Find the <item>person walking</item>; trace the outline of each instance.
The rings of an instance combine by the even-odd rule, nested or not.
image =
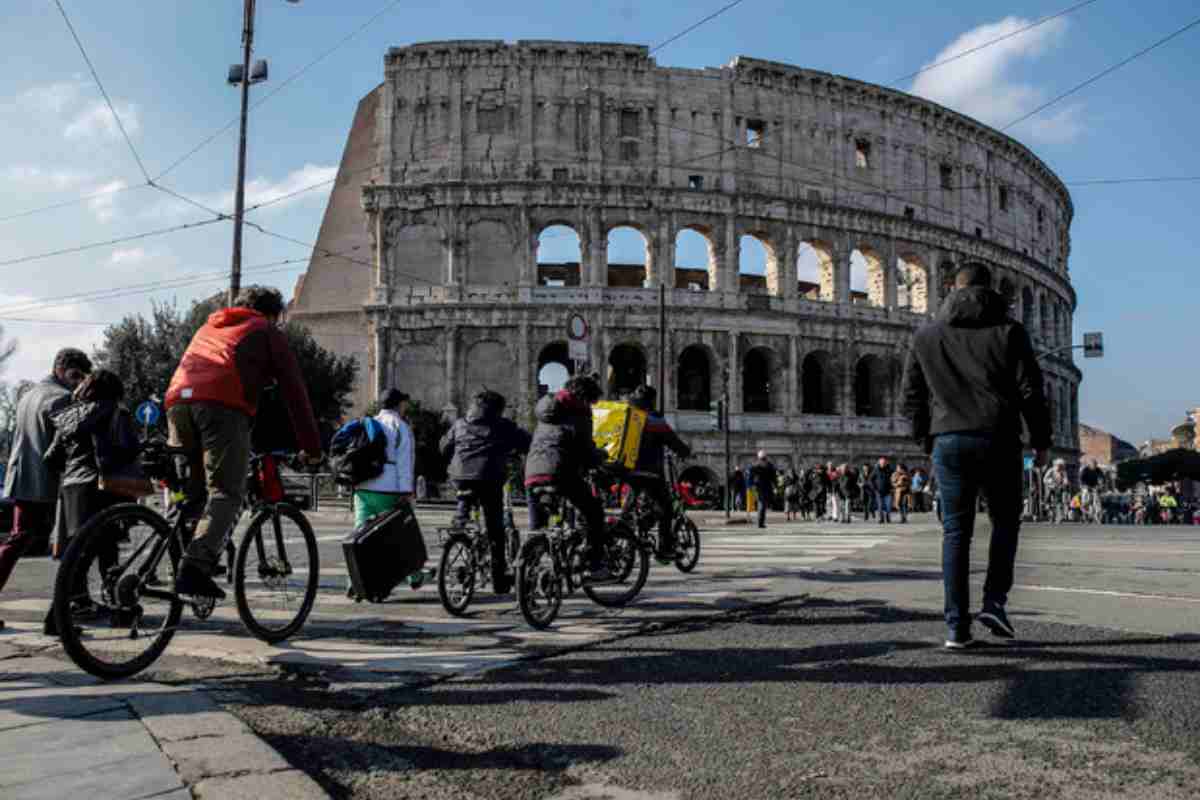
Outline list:
[[[901,514],[901,524],[906,523],[911,500],[912,480],[905,465],[901,463],[892,475],[893,507]]]
[[[55,521],[55,508],[59,492],[59,476],[46,466],[44,456],[52,441],[54,431],[51,417],[71,403],[71,394],[91,371],[92,363],[86,354],[76,348],[64,348],[55,355],[51,373],[26,391],[17,404],[11,450],[5,476],[4,493],[13,500],[14,508],[11,533],[0,547],[0,591],[2,591],[18,560],[26,554],[32,544],[49,535]],[[0,620],[0,630],[5,626]]]
[[[922,468],[915,468],[912,475],[911,486],[912,511],[915,513],[920,513],[924,511],[924,503],[925,474]]]
[[[532,436],[503,414],[507,404],[506,398],[497,392],[484,390],[475,395],[468,416],[456,421],[441,439],[439,445],[443,460],[449,462],[448,477],[453,480],[458,491],[472,493],[479,502],[491,548],[492,587],[497,595],[509,594],[512,589],[512,579],[509,571],[504,520],[504,492],[509,457],[527,452]],[[464,523],[467,517],[466,502],[460,499],[457,511],[457,519]]]
[[[860,494],[859,479],[859,472],[853,465],[843,464],[839,469],[840,476],[839,485],[842,505],[841,522],[848,525],[851,521],[852,513],[852,505],[858,498]]]
[[[893,489],[891,480],[894,469],[886,456],[881,456],[872,471],[869,480],[878,500],[878,516],[879,524],[891,523],[890,516],[892,508],[892,495]]]
[[[181,595],[224,599],[225,593],[212,579],[226,534],[236,522],[245,494],[251,443],[251,425],[266,385],[277,380],[305,461],[311,464],[321,461],[321,441],[301,370],[278,323],[285,309],[282,295],[275,289],[254,285],[243,288],[234,306],[215,311],[193,337],[172,378],[165,399],[170,444],[185,450],[190,473],[185,492],[189,514],[203,501],[203,511],[180,568],[175,588]]]
[[[859,470],[859,483],[862,489],[863,505],[863,521],[868,522],[878,503],[878,499],[870,479],[871,467],[869,463],[864,463]]]
[[[732,472],[730,478],[730,495],[729,502],[732,502],[733,510],[742,511],[745,507],[745,499],[746,487],[744,475],[742,470],[735,468]]]
[[[964,649],[975,645],[969,608],[970,547],[974,531],[977,495],[986,496],[992,531],[981,613],[976,618],[997,637],[1012,638],[1016,635],[1005,608],[1012,585],[1020,524],[1023,462],[1022,417],[1028,430],[1037,463],[1044,466],[1051,441],[1051,421],[1043,390],[1042,373],[1025,327],[1009,317],[1007,300],[992,288],[991,272],[981,264],[968,264],[955,273],[955,287],[933,320],[917,331],[907,360],[903,382],[904,414],[911,420],[914,438],[932,453],[935,479],[943,507],[943,573],[948,649]]]
[[[356,530],[372,517],[389,512],[404,504],[411,503],[415,486],[415,439],[406,418],[410,396],[398,389],[390,388],[380,399],[380,410],[374,417],[386,434],[386,462],[381,474],[354,486],[353,501]],[[416,569],[406,577],[408,585],[415,590],[424,584],[425,574],[422,569]],[[423,540],[419,540],[421,555],[418,560],[423,564],[427,556]]]
[[[751,482],[757,494],[758,505],[757,510],[757,524],[759,528],[765,528],[768,508],[773,503],[773,493],[777,471],[764,450],[760,450],[757,455],[757,460],[749,466]]]
[[[45,464],[61,477],[62,516],[67,540],[55,546],[54,557],[59,558],[67,543],[91,518],[113,505],[130,500],[127,496],[106,491],[101,484],[101,477],[117,475],[138,457],[139,445],[136,423],[131,413],[121,405],[124,395],[124,385],[117,373],[104,369],[90,373],[72,394],[74,402],[52,416],[55,432],[54,437],[44,456]],[[86,613],[95,609],[94,599],[90,597],[85,575],[81,576],[71,601],[71,614]],[[101,570],[107,570],[118,562],[118,545],[115,539],[102,544],[97,558]],[[44,634],[58,636],[52,605],[44,622]]]
[[[785,503],[785,519],[790,522],[797,518],[800,510],[800,502],[801,482],[800,477],[795,467],[790,466],[782,476],[783,492]]]

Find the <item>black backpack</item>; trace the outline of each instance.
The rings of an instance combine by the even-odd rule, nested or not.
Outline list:
[[[372,417],[361,417],[346,423],[333,435],[329,451],[334,484],[350,488],[381,475],[387,462],[387,437],[382,425]]]

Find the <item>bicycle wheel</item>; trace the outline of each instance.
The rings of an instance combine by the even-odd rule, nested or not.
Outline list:
[[[516,582],[518,602],[523,616],[532,627],[541,630],[548,628],[556,619],[562,604],[562,583],[549,540],[545,535],[536,535],[527,539],[522,547],[518,565]]]
[[[585,580],[583,584],[584,591],[593,602],[606,607],[621,607],[633,600],[645,584],[649,570],[649,557],[645,550],[639,546],[634,533],[623,523],[619,522],[610,528],[609,540],[605,547],[604,560],[614,577],[613,582],[591,583]]]
[[[437,576],[439,597],[443,606],[447,612],[455,616],[464,616],[475,594],[477,565],[471,538],[463,533],[455,533],[449,537],[443,547]]]
[[[172,592],[181,556],[179,543],[167,521],[152,510],[132,503],[115,505],[95,516],[74,536],[64,555],[55,580],[54,615],[65,652],[78,667],[105,681],[128,677],[149,667],[168,645],[178,626],[184,603]]]
[[[301,629],[313,607],[319,582],[319,557],[315,535],[305,515],[294,507],[284,503],[264,507],[253,517],[238,547],[234,573],[234,586],[238,614],[246,628],[257,638],[272,644],[285,640]]]
[[[677,553],[675,563],[677,569],[684,573],[691,573],[698,563],[701,548],[700,537],[697,527],[690,519],[684,518],[676,521],[675,532]]]

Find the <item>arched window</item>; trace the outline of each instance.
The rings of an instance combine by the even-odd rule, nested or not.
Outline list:
[[[739,291],[752,294],[777,294],[778,278],[778,264],[772,247],[765,239],[751,235],[743,235],[739,241]]]
[[[647,368],[646,358],[641,349],[631,344],[620,344],[613,348],[609,356],[607,382],[610,397],[620,398],[646,382]]]
[[[561,389],[567,380],[574,372],[574,366],[568,355],[568,347],[566,342],[558,341],[545,346],[540,352],[538,358],[538,396]]]
[[[929,312],[929,277],[928,270],[920,259],[912,255],[904,255],[899,258],[898,269],[897,304],[899,308],[907,308],[913,312],[923,314]]]
[[[674,274],[674,288],[695,291],[708,291],[718,288],[716,280],[716,266],[712,241],[705,232],[692,228],[685,228],[676,235]]]
[[[743,359],[743,410],[747,413],[767,413],[772,411],[772,383],[773,379],[770,352],[763,347],[751,349]]]
[[[832,302],[836,296],[832,250],[828,245],[818,241],[805,241],[800,243],[798,250],[797,267],[798,282],[797,295],[805,299]]]
[[[539,234],[537,249],[537,282],[539,286],[550,287],[576,287],[582,284],[582,260],[580,238],[574,229],[565,225],[550,225]]]
[[[883,417],[888,415],[888,407],[890,396],[890,378],[887,374],[887,363],[876,355],[866,355],[859,359],[855,369],[855,412],[857,416],[868,417]]]
[[[1010,316],[1015,316],[1019,312],[1016,308],[1017,299],[1015,286],[1009,278],[1004,278],[1000,281],[998,291],[1004,299]]]
[[[706,349],[696,344],[684,349],[679,358],[676,386],[677,390],[678,406],[679,410],[709,410],[712,396],[711,373],[711,363]]]
[[[836,377],[832,364],[832,358],[827,352],[817,351],[806,355],[801,364],[801,382],[802,412],[806,414],[825,415],[838,414],[836,400]]]
[[[650,257],[650,249],[648,241],[642,233],[634,228],[626,226],[618,226],[608,232],[606,261],[607,285],[611,287],[634,288],[643,288],[646,284]]]

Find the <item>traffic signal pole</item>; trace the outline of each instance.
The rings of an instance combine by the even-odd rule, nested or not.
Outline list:
[[[724,367],[722,375],[722,406],[720,412],[723,417],[721,421],[724,429],[725,461],[725,516],[727,520],[731,518],[731,508],[733,500],[731,478],[732,471],[731,460],[731,448],[729,406],[729,369]]]

